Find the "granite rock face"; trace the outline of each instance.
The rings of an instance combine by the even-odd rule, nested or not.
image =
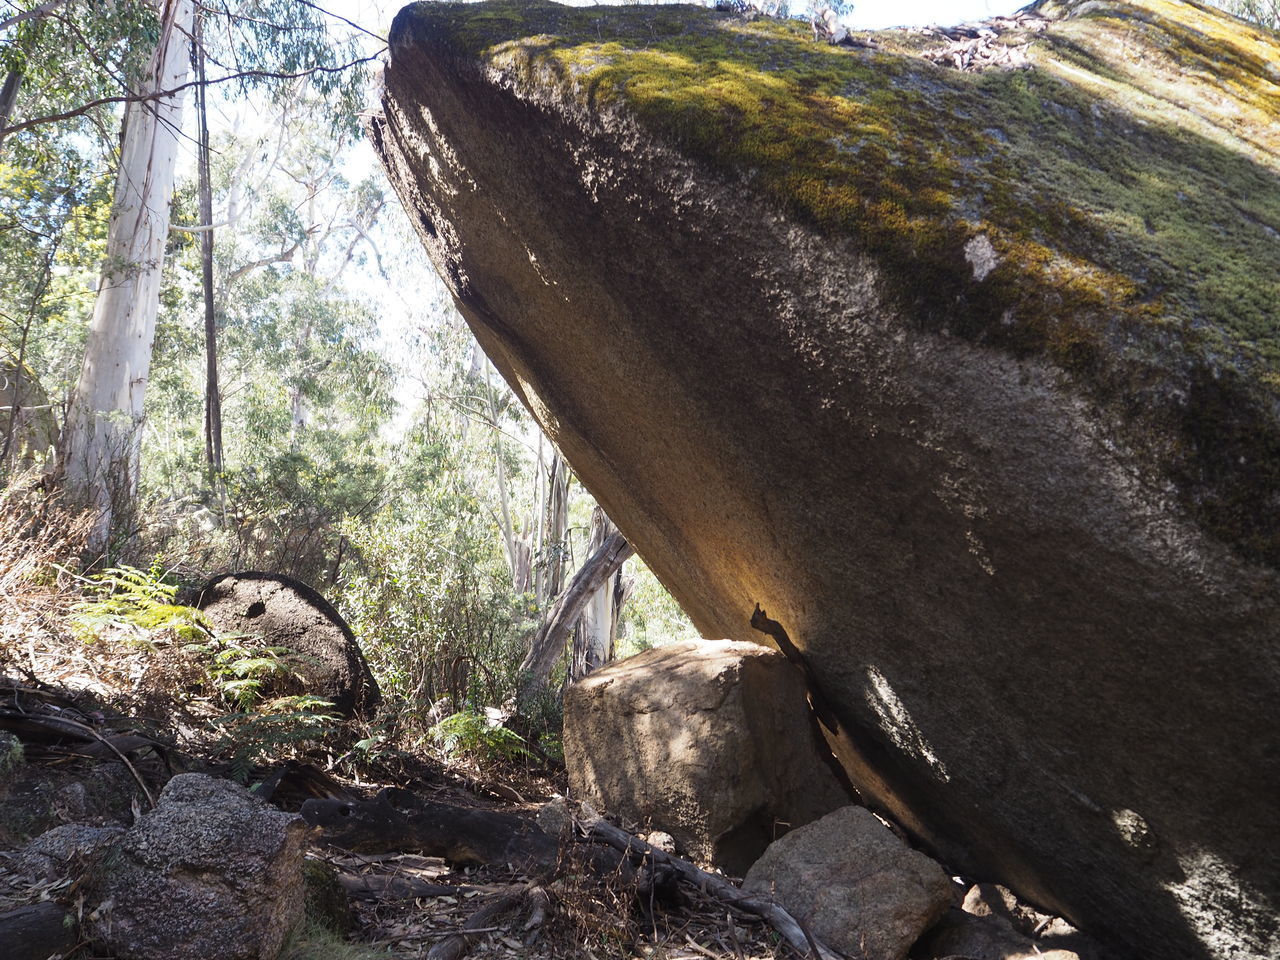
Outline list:
[[[755,644],[727,641],[678,643],[650,650],[592,673],[566,690],[564,736],[565,761],[573,794],[606,810],[670,833],[680,849],[733,875],[743,875],[776,837],[847,804],[850,797],[823,756],[831,756],[808,707],[802,674],[781,655]]]
[[[123,835],[94,871],[88,900],[96,907],[88,925],[96,945],[122,960],[275,960],[287,936],[304,916],[303,856],[308,829],[301,817],[274,809],[234,783],[199,774],[184,774],[171,779],[159,796],[156,807]]]
[[[782,627],[842,724],[838,751],[859,790],[953,869],[999,883],[1137,957],[1268,957],[1278,931],[1274,809],[1280,778],[1273,723],[1280,686],[1280,416],[1280,73],[1276,35],[1191,3],[1041,3],[1040,27],[996,40],[1024,46],[1030,70],[959,73],[923,60],[921,34],[880,33],[876,51],[815,46],[805,27],[678,7],[574,9],[545,4],[413,5],[397,17],[374,141],[430,255],[483,346],[617,524],[708,635],[770,642],[748,625],[757,603]]]

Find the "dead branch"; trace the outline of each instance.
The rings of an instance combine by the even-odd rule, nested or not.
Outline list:
[[[631,855],[647,858],[653,863],[669,865],[687,882],[723,903],[744,909],[762,918],[774,928],[792,948],[802,955],[815,955],[822,960],[843,960],[841,954],[812,937],[796,919],[780,905],[764,898],[745,893],[725,878],[702,870],[687,861],[666,853],[599,817],[587,817],[581,824],[589,840],[602,842]]]
[[[349,895],[362,899],[397,900],[449,896],[462,896],[468,893],[483,891],[484,887],[432,884],[418,878],[401,875],[373,874],[355,876],[341,872],[338,877],[339,882]]]
[[[520,892],[501,896],[485,905],[470,916],[459,933],[453,934],[431,948],[427,955],[427,960],[460,960],[477,937],[490,930],[492,921],[516,908],[526,896],[528,887]]]
[[[615,529],[584,563],[572,581],[552,607],[543,626],[538,630],[519,670],[529,678],[521,689],[521,700],[525,702],[544,685],[557,659],[563,651],[570,632],[587,601],[622,565],[634,552],[634,548],[620,531]]]

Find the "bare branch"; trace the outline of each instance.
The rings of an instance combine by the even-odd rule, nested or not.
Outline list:
[[[336,19],[373,38],[384,44],[388,43],[387,38],[371,31],[348,19],[321,7],[307,0],[295,0],[300,4],[332,18]]]
[[[5,136],[38,126],[81,116],[99,106],[116,103],[128,103],[163,99],[198,85],[201,81],[190,81],[172,88],[146,95],[133,95],[99,98],[67,112],[31,119],[8,127],[2,132]],[[250,78],[277,79],[295,79],[322,73],[338,73],[361,64],[377,60],[383,50],[372,55],[360,58],[341,65],[332,67],[318,66],[292,73],[255,70],[243,71],[205,81],[210,85],[234,80]]]
[[[47,0],[49,1],[31,9],[0,22],[0,30],[5,30],[27,20],[42,17],[65,4],[68,0]]]

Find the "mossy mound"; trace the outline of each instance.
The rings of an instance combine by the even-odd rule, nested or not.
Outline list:
[[[1280,563],[1280,66],[1280,36],[1216,10],[1168,0],[1041,3],[1050,28],[1033,33],[1009,32],[998,42],[1029,45],[1030,70],[959,73],[922,59],[920,34],[888,30],[875,35],[876,50],[815,45],[806,24],[737,17],[691,7],[569,8],[547,3],[419,4],[401,16],[424,18],[458,53],[484,61],[525,94],[544,97],[551,88],[597,112],[626,111],[650,135],[772,199],[790,215],[824,233],[850,239],[883,264],[883,284],[909,322],[1029,357],[1047,357],[1114,414],[1123,440],[1163,465],[1157,482],[1173,480],[1188,511],[1250,558]]]

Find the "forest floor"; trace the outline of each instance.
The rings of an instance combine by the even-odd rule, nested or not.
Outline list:
[[[259,744],[248,770],[237,735],[256,736],[251,715],[229,721],[215,697],[192,684],[191,666],[170,647],[85,641],[65,631],[56,606],[28,605],[0,628],[0,732],[15,734],[24,746],[23,766],[0,777],[0,912],[40,900],[55,900],[73,911],[84,911],[83,871],[37,883],[21,877],[15,863],[24,838],[63,823],[129,824],[147,808],[137,784],[154,796],[169,777],[178,772],[247,773],[249,784],[266,779],[284,764],[307,775],[282,779],[271,800],[287,811],[329,791],[368,801],[391,786],[460,808],[504,811],[532,821],[542,805],[566,793],[564,769],[526,758],[490,765],[401,744],[355,762],[350,747],[369,731],[350,729],[342,739]],[[506,958],[642,958],[646,960],[774,960],[791,952],[764,922],[682,882],[659,901],[643,895],[635,870],[602,876],[574,868],[566,857],[554,876],[534,878],[497,865],[461,867],[411,849],[350,850],[328,845],[317,835],[307,858],[327,863],[349,889],[362,885],[371,888],[350,897],[352,921],[344,943],[299,938],[281,960],[326,960]],[[483,932],[463,940],[456,935],[480,909],[514,902],[514,907],[478,925]],[[73,955],[80,960],[110,960],[85,943]],[[20,801],[9,795],[23,782],[33,784]],[[434,892],[414,897],[414,887]]]

